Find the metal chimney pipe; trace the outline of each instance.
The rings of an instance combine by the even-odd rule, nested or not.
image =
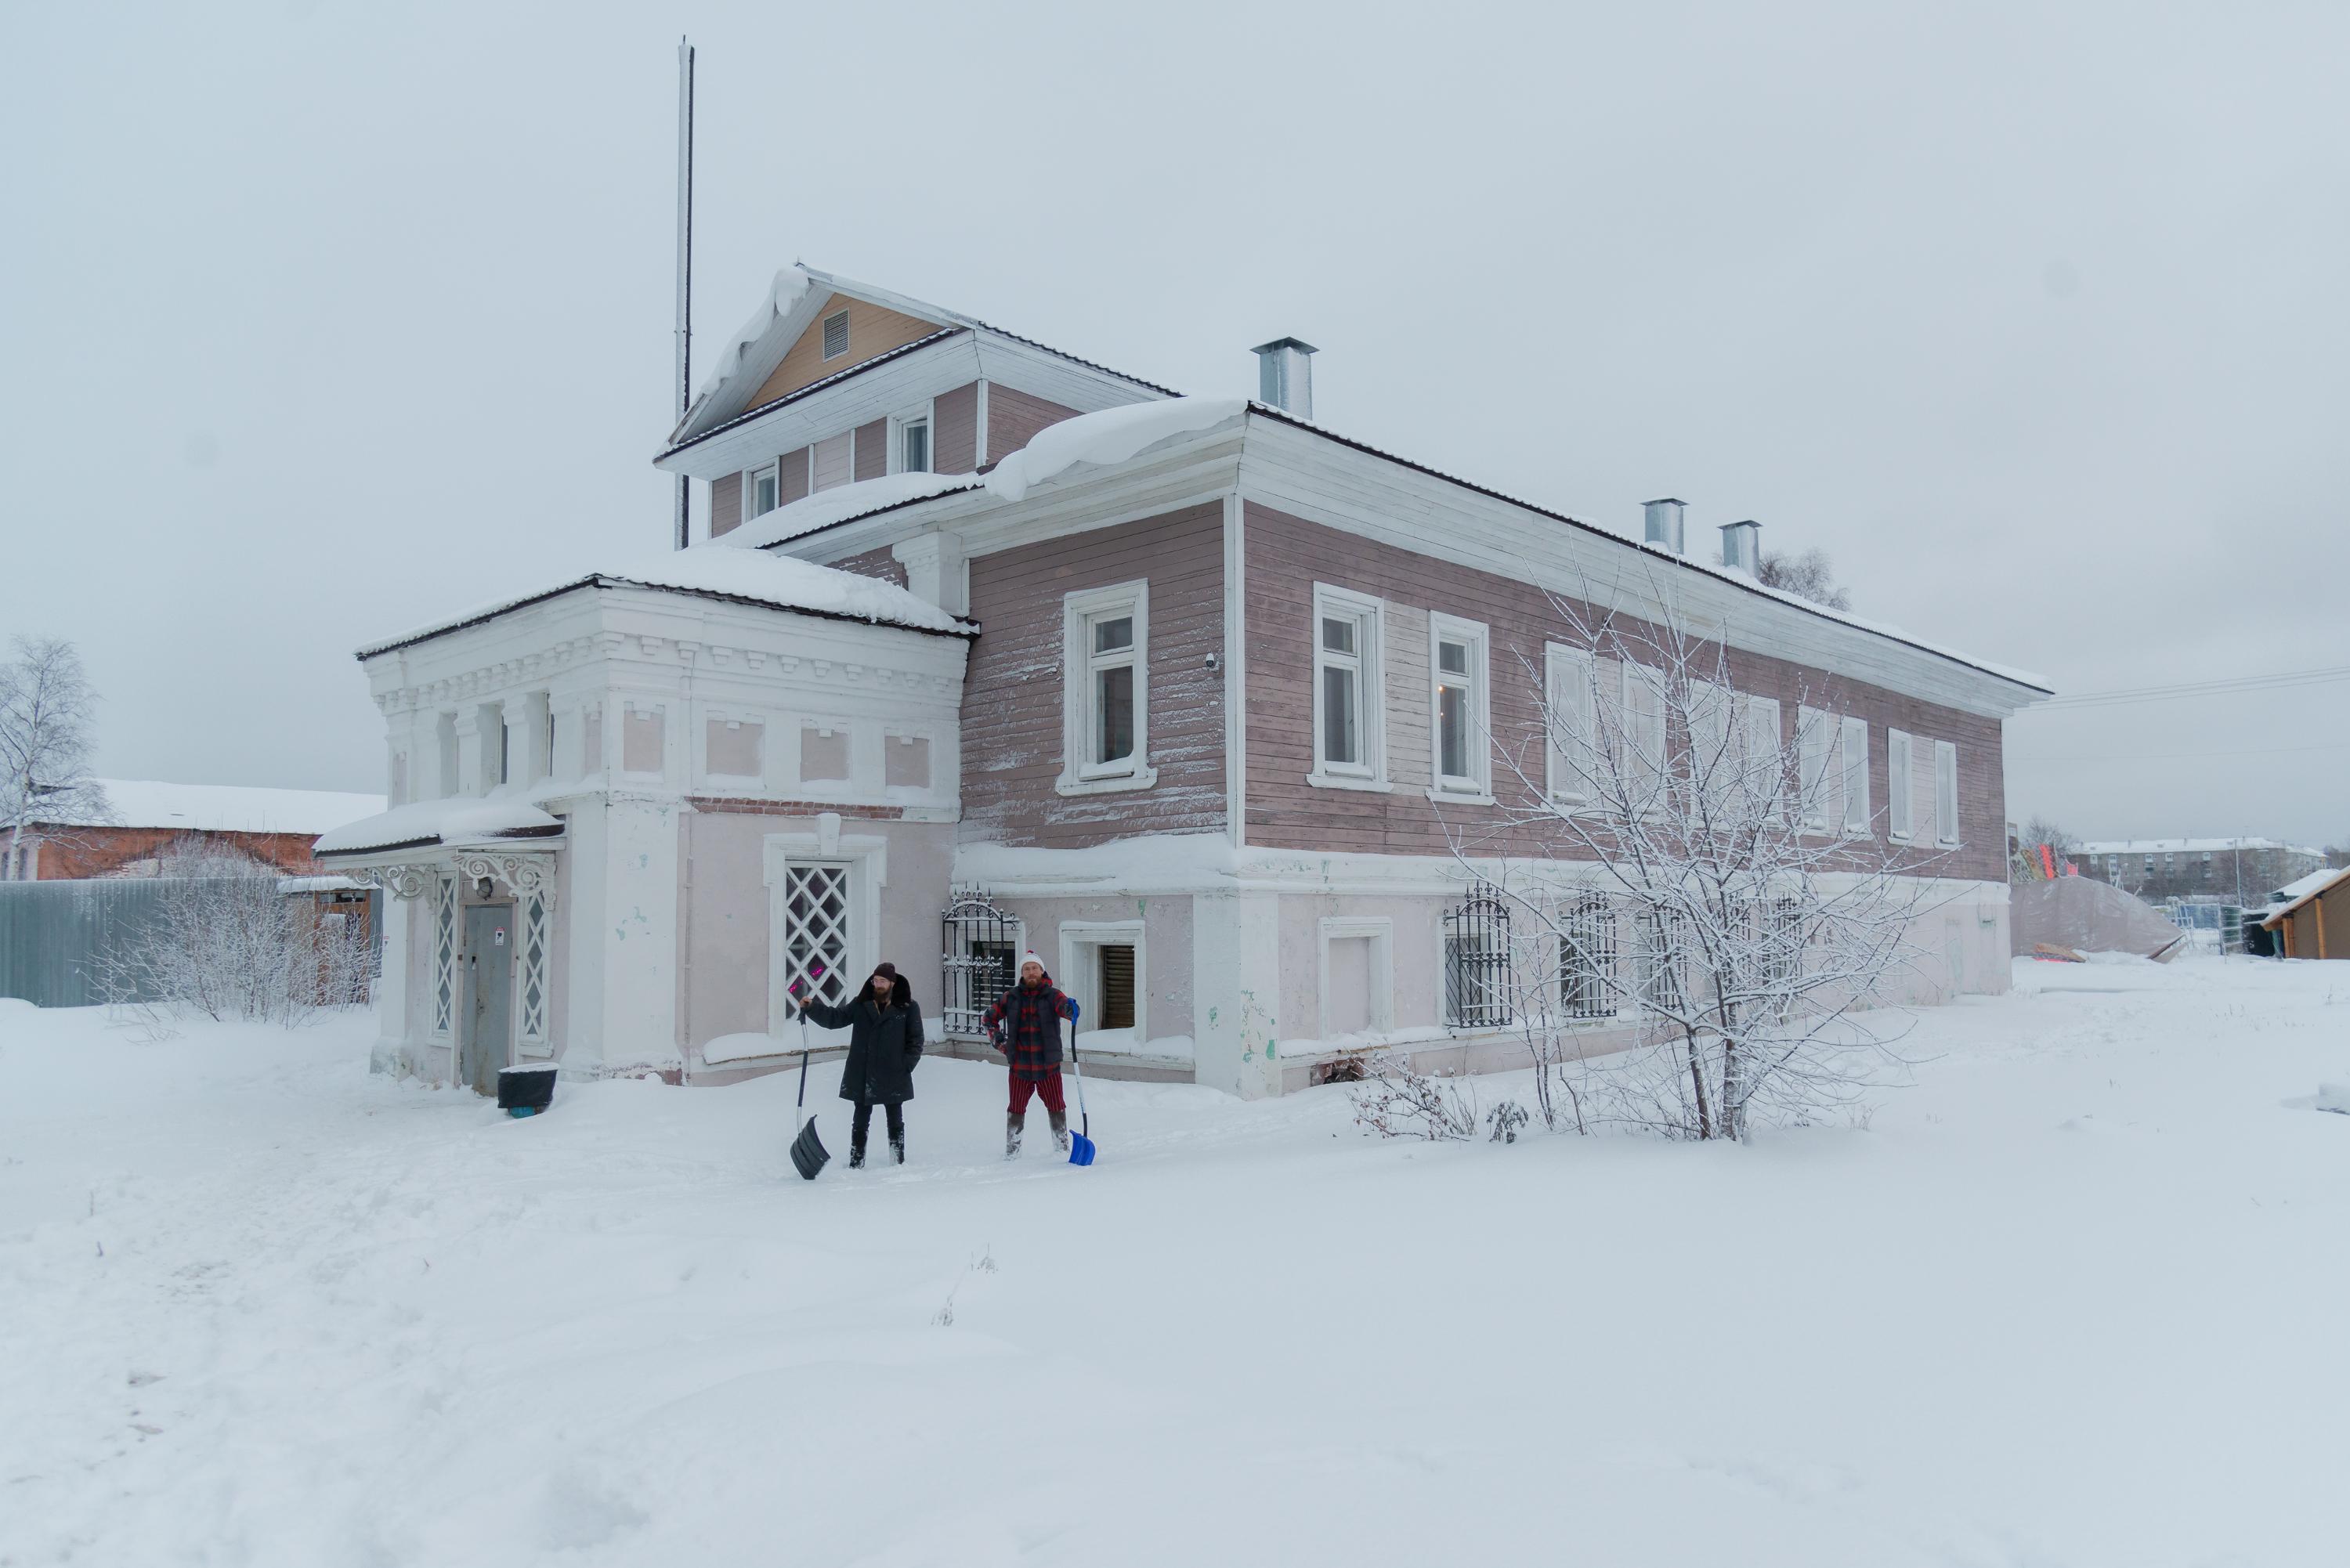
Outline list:
[[[1313,400],[1311,358],[1318,349],[1295,337],[1285,337],[1260,345],[1253,350],[1260,358],[1260,389],[1258,400],[1305,420],[1313,419]]]
[[[1685,554],[1684,520],[1685,504],[1678,498],[1662,498],[1644,503],[1645,542],[1662,546],[1677,556]]]
[[[1759,522],[1750,519],[1721,526],[1723,565],[1728,568],[1742,572],[1751,576],[1759,575]]]

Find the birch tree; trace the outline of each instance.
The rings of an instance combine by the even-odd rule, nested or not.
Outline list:
[[[0,875],[16,876],[23,846],[32,834],[52,838],[68,836],[73,826],[101,824],[111,815],[102,788],[90,775],[97,700],[73,644],[64,639],[16,637],[11,657],[0,665]]]

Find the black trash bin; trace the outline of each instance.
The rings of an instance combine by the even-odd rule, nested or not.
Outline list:
[[[518,1117],[538,1115],[550,1106],[559,1070],[554,1062],[531,1064],[501,1069],[498,1075],[498,1106],[511,1116]]]

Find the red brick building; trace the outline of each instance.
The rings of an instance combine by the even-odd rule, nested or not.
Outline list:
[[[0,837],[0,880],[40,880],[156,876],[167,860],[193,851],[234,854],[296,876],[321,871],[311,852],[316,836],[330,828],[384,809],[383,796],[361,794],[107,779],[110,820],[101,823],[36,823],[28,826],[13,849]]]

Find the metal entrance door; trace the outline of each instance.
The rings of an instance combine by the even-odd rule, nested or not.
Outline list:
[[[470,906],[464,909],[464,949],[468,1002],[459,1066],[461,1079],[484,1096],[496,1094],[498,1071],[510,1064],[515,906],[509,903]]]

